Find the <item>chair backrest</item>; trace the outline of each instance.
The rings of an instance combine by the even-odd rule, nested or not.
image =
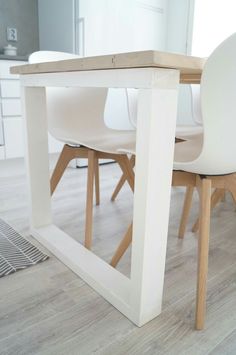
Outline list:
[[[138,100],[138,94],[139,90],[138,89],[128,88],[127,91],[128,108],[129,112],[129,117],[130,123],[134,129],[136,128],[137,124],[137,112],[138,104],[137,106]]]
[[[198,84],[192,84],[190,85],[191,89],[191,99],[192,115],[194,123],[198,125],[202,125],[202,116],[201,109],[200,90],[200,85]]]
[[[132,89],[116,88],[112,88],[108,90],[108,93],[105,108],[104,117],[105,125],[111,129],[122,130],[134,130],[130,116],[130,112],[129,108],[130,104],[129,100],[128,91]]]
[[[126,125],[127,129],[135,130],[137,126],[137,118],[138,98],[138,94],[139,90],[134,88],[129,88],[125,89],[118,89],[123,91],[124,92],[120,92],[119,96],[120,96],[119,106],[119,110],[117,110],[118,113],[123,112],[125,118],[123,118],[123,123],[125,119],[126,121]],[[121,96],[123,96],[123,109],[122,111],[121,105],[122,101],[121,100]],[[108,101],[109,99],[110,91],[108,94]],[[126,100],[126,104],[125,106],[125,102]]]
[[[104,122],[104,112],[107,94],[107,88],[66,88],[52,88],[48,87],[46,92],[47,104],[48,130],[55,138],[63,141],[74,140],[73,138],[84,139],[94,136],[107,129]],[[78,58],[79,56],[67,53],[50,51],[39,51],[29,55],[29,63],[34,63],[47,62],[68,59]]]
[[[47,62],[63,60],[77,58],[79,58],[79,56],[75,54],[68,53],[55,51],[35,51],[37,52],[33,52],[29,57],[29,62],[30,64],[35,63]]]
[[[202,151],[198,159],[199,162],[215,174],[223,174],[236,172],[236,32],[217,47],[208,59],[204,67],[201,82],[201,104],[204,132],[204,138]],[[210,165],[213,168],[209,169]]]
[[[133,128],[130,122],[127,93],[127,89],[113,89],[95,88],[91,89],[79,88],[47,88],[47,102],[48,128],[51,134],[56,138],[64,141],[76,134],[85,137],[96,135],[105,131],[109,128],[125,130]],[[29,63],[35,63],[55,61],[59,60],[79,58],[78,55],[61,52],[49,51],[39,51],[31,54],[29,58]]]
[[[192,84],[191,87],[191,101],[192,115],[194,123],[198,125],[202,125],[201,102],[200,104],[200,85],[198,84]],[[137,124],[137,108],[138,90],[136,89],[127,89],[129,116],[130,122],[133,128],[136,128]]]

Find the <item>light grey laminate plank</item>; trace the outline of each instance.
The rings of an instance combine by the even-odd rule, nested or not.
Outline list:
[[[163,312],[160,316],[141,328],[137,328],[115,309],[97,294],[52,255],[48,261],[10,276],[0,279],[0,355],[27,354],[41,355],[66,354],[136,354],[186,354],[203,355],[229,349],[232,353],[234,346],[234,332],[236,328],[236,245],[235,232],[236,228],[235,207],[230,197],[212,212],[209,278],[208,287],[208,303],[206,329],[200,333],[194,330],[194,319],[196,272],[197,238],[190,230],[192,224],[198,213],[198,201],[195,193],[193,206],[185,238],[182,242],[177,237],[178,224],[185,190],[178,188],[172,190],[172,194],[164,293]],[[127,185],[114,203],[110,202],[111,193],[120,175],[120,169],[114,164],[101,166],[101,205],[94,208],[94,240],[93,251],[106,260],[109,260],[132,216],[132,194]],[[53,198],[53,212],[56,223],[68,232],[76,239],[83,243],[85,190],[87,169],[68,169]],[[27,235],[29,230],[29,224],[27,216],[27,193],[25,176],[19,168],[8,177],[0,161],[0,216],[12,223],[15,228]],[[129,276],[130,268],[130,249],[121,261],[118,269]]]

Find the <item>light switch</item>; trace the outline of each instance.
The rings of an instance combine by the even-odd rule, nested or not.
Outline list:
[[[17,29],[15,28],[7,27],[7,39],[8,41],[12,41],[16,42],[17,40]]]

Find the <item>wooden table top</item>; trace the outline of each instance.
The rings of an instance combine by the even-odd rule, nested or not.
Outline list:
[[[16,74],[25,75],[30,74],[51,73],[96,70],[134,68],[167,68],[180,70],[180,82],[185,83],[199,83],[200,81],[202,70],[205,63],[206,59],[178,54],[150,50],[148,51],[144,51],[124,53],[78,58],[52,62],[48,62],[33,64],[29,64],[11,67],[11,73]]]

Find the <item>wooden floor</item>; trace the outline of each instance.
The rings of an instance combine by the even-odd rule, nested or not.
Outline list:
[[[47,261],[12,275],[0,279],[0,355],[46,355],[127,354],[194,354],[236,354],[236,218],[235,207],[230,196],[214,210],[212,218],[206,330],[201,332],[193,330],[194,320],[196,272],[197,236],[190,232],[190,227],[197,214],[197,195],[195,199],[186,237],[183,241],[177,239],[177,231],[184,193],[182,188],[174,188],[172,193],[172,197],[168,244],[163,311],[161,315],[141,328],[135,326],[53,256]],[[132,211],[132,195],[127,185],[115,203],[110,203],[109,198],[120,173],[115,163],[101,167],[101,205],[94,208],[94,252],[108,261],[131,219]],[[78,240],[83,241],[86,169],[68,169],[53,198],[53,210],[55,223]],[[0,217],[12,224],[19,231],[28,236],[27,199],[26,181],[22,161],[13,161],[9,164],[0,163]],[[119,265],[119,270],[128,275],[130,271],[130,250]]]

